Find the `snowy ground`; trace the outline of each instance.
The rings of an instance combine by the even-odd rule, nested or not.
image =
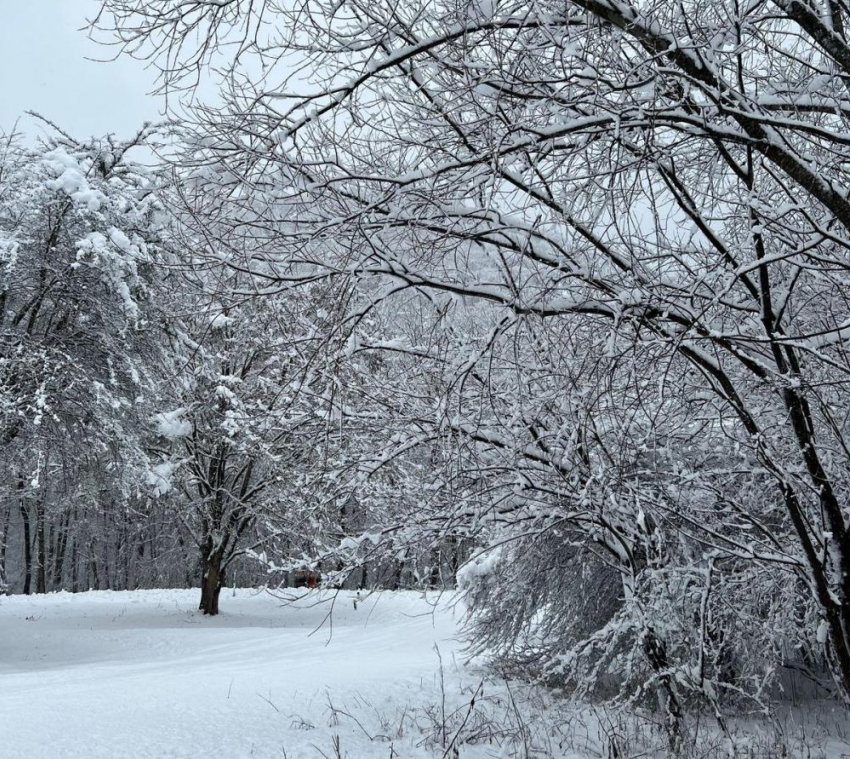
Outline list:
[[[609,715],[592,708],[571,709],[556,705],[544,690],[483,680],[480,670],[464,665],[457,635],[459,613],[416,592],[386,593],[362,600],[355,610],[353,593],[299,592],[289,604],[268,594],[242,590],[222,596],[222,615],[211,620],[196,612],[198,591],[175,590],[17,596],[0,599],[0,759],[322,759],[433,759],[645,757],[662,755],[663,736],[653,732],[653,719]],[[838,706],[818,711],[788,711],[777,724],[757,724],[747,717],[731,722],[736,744],[730,755],[758,757],[796,756],[850,758],[850,724]],[[728,744],[708,722],[700,730],[692,756],[713,759],[730,756]]]
[[[197,591],[95,592],[0,599],[0,755],[5,759],[51,757],[96,759],[205,757],[209,758],[334,756],[337,735],[342,755],[390,757],[390,744],[407,755],[433,755],[415,748],[422,735],[370,737],[354,721],[355,714],[395,714],[395,706],[439,697],[437,645],[448,667],[458,650],[452,611],[445,609],[435,612],[419,593],[373,595],[355,610],[351,592],[337,596],[330,624],[326,618],[332,606],[314,591],[290,606],[267,594],[242,590],[222,596],[222,615],[211,620],[196,613]],[[352,713],[350,719],[330,707]]]

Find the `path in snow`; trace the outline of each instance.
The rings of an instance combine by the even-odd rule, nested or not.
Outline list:
[[[391,744],[397,756],[433,756],[422,744],[422,735],[393,735],[378,740],[372,731],[382,715],[395,715],[408,704],[417,707],[440,700],[439,667],[435,643],[448,667],[458,653],[456,613],[444,608],[435,611],[421,593],[387,593],[367,598],[355,611],[352,593],[340,593],[335,600],[331,626],[326,620],[332,596],[311,591],[289,605],[267,594],[242,590],[223,593],[221,617],[205,618],[196,611],[198,591],[171,590],[18,596],[0,599],[0,755],[4,759],[125,759],[238,759],[245,757],[288,759],[334,756],[334,736],[338,736],[342,754],[357,759],[391,756]],[[331,712],[329,701],[353,717]],[[361,730],[352,717],[366,722]]]

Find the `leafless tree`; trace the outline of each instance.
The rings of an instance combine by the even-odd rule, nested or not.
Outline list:
[[[218,219],[257,243],[230,264],[252,274],[262,292],[325,281],[356,295],[343,321],[349,355],[370,351],[402,353],[410,366],[427,362],[439,393],[404,377],[389,418],[407,420],[407,429],[378,457],[384,462],[439,439],[454,447],[451,509],[439,509],[442,520],[487,535],[488,546],[562,534],[564,549],[593,551],[620,579],[620,610],[583,639],[582,652],[605,644],[609,663],[623,645],[642,653],[645,685],[659,694],[677,744],[684,689],[713,702],[739,686],[724,675],[710,676],[706,651],[723,649],[712,616],[742,600],[741,581],[760,582],[768,602],[748,606],[751,634],[768,613],[797,621],[781,628],[826,657],[837,689],[850,700],[850,532],[848,528],[847,355],[850,210],[847,177],[850,53],[844,0],[418,0],[401,4],[382,0],[211,1],[107,0],[94,25],[131,53],[159,61],[166,88],[189,86],[213,62],[229,73],[222,104],[198,109],[195,136],[183,163],[200,186],[230,189]],[[414,309],[432,340],[416,341],[387,318]]]

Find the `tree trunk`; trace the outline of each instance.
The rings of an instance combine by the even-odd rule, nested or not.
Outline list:
[[[36,522],[37,560],[36,585],[36,592],[44,595],[47,591],[47,562],[46,539],[45,533],[47,529],[44,504],[40,498],[36,503]]]
[[[133,552],[131,547],[129,530],[126,523],[119,528],[118,537],[120,549],[117,559],[120,563],[122,575],[122,590],[129,590],[131,581],[131,564]]]
[[[60,521],[60,525],[56,537],[56,545],[53,554],[53,588],[64,589],[63,575],[63,571],[68,539],[69,525],[69,514],[66,513]]]
[[[79,585],[78,564],[79,560],[78,555],[77,541],[75,536],[71,536],[70,540],[71,542],[70,569],[71,575],[70,580],[71,588],[71,592],[75,593],[79,592]]]
[[[12,509],[10,507],[5,510],[2,533],[0,531],[0,594],[7,592],[8,588],[6,570],[6,557],[8,541],[8,536],[10,525]]]
[[[92,540],[89,545],[89,555],[88,566],[90,580],[89,585],[89,589],[100,590],[100,582],[96,552],[95,540]]]
[[[404,568],[404,560],[393,559],[390,571],[390,575],[388,587],[389,590],[394,591],[398,590],[402,588]]]
[[[430,587],[434,590],[442,586],[442,574],[441,570],[442,562],[442,552],[438,549],[433,549],[430,554],[430,565],[428,582]]]
[[[28,596],[32,591],[32,547],[29,509],[23,499],[20,504],[20,511],[23,525],[24,555],[24,578],[23,593]]]
[[[106,514],[104,512],[102,522],[102,533],[103,537],[102,541],[103,547],[101,564],[103,580],[106,590],[113,590],[113,585],[111,579],[113,570],[110,552],[110,532]]]
[[[213,616],[219,614],[219,597],[221,589],[225,582],[225,574],[222,564],[222,557],[216,552],[202,554],[202,578],[201,597],[199,608],[205,615]]]
[[[647,627],[643,632],[643,650],[656,676],[656,691],[660,710],[663,716],[668,740],[668,747],[671,754],[678,755],[683,747],[684,739],[683,714],[674,681],[669,673],[669,664],[666,651],[666,646],[651,627]]]
[[[454,536],[450,536],[448,541],[449,567],[451,587],[457,587],[457,576],[462,560],[462,555],[463,545],[462,540]]]

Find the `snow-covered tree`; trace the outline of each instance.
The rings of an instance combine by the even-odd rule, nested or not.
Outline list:
[[[300,398],[299,386],[305,382],[306,359],[311,349],[309,337],[299,340],[297,325],[305,319],[280,299],[247,300],[236,296],[238,282],[218,282],[213,291],[209,276],[195,272],[194,277],[181,277],[179,290],[172,293],[181,303],[173,322],[167,374],[159,379],[159,396],[169,407],[155,415],[161,460],[154,468],[156,495],[168,498],[199,549],[202,589],[200,607],[205,614],[218,614],[218,597],[230,564],[249,552],[266,556],[270,540],[289,530],[300,516],[305,475],[313,469],[317,420],[320,432],[322,422]]]
[[[345,0],[197,2],[106,0],[100,19],[136,55],[163,55],[165,86],[186,85],[208,60],[220,61],[237,39],[224,106],[198,111],[203,162],[220,166],[209,184],[231,188],[219,215],[243,233],[259,230],[266,244],[232,262],[271,289],[325,281],[359,295],[341,326],[359,342],[363,315],[417,307],[429,340],[375,345],[433,366],[439,393],[393,408],[386,419],[408,421],[408,429],[379,458],[386,460],[438,440],[456,446],[444,484],[456,494],[434,518],[478,536],[485,548],[507,545],[500,562],[532,546],[551,558],[601,573],[599,583],[618,585],[592,629],[564,631],[563,670],[584,659],[590,677],[615,671],[636,677],[631,693],[654,689],[666,712],[672,742],[679,743],[686,694],[715,703],[733,693],[764,693],[754,665],[749,686],[726,665],[728,636],[745,628],[752,641],[772,626],[764,675],[798,642],[826,658],[837,690],[850,700],[850,531],[846,506],[850,454],[846,430],[850,204],[846,179],[850,11],[842,0],[681,0],[496,0],[492,2]],[[530,639],[542,614],[549,628],[575,596],[567,583],[554,601],[548,584],[512,616],[511,640]],[[470,589],[491,570],[500,590],[511,575],[484,557],[481,572],[469,570]],[[397,384],[401,398],[418,395],[407,375]],[[748,604],[733,628],[729,612],[739,601]]]
[[[126,501],[136,489],[137,473],[147,470],[142,444],[149,375],[158,349],[151,319],[150,272],[163,229],[148,170],[133,162],[133,153],[149,136],[146,129],[126,143],[109,138],[82,143],[60,134],[35,147],[24,147],[11,135],[0,158],[0,253],[3,272],[0,296],[0,450],[8,474],[2,492],[6,507],[19,512],[23,536],[26,593],[33,586],[42,593],[62,576],[65,559],[76,567],[76,555],[94,548],[78,545],[85,540],[84,515]],[[4,554],[8,543],[9,513],[3,538]]]

